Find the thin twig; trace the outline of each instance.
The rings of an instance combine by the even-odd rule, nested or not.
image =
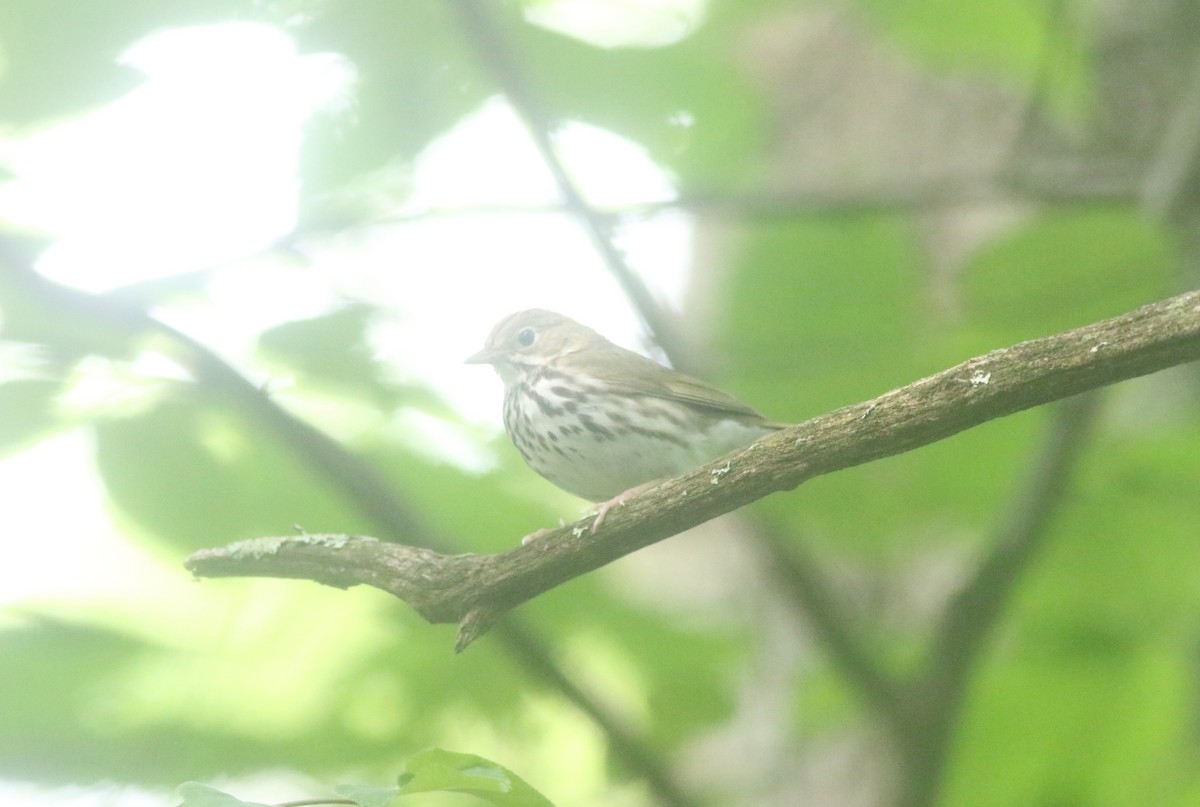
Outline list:
[[[555,146],[552,134],[553,123],[537,96],[493,11],[491,0],[452,0],[463,30],[493,79],[497,81],[512,107],[525,124],[543,161],[551,173],[564,203],[585,228],[595,248],[662,348],[671,356],[686,357],[678,330],[642,281],[629,267],[612,240],[609,218],[596,213],[572,179]]]
[[[974,178],[948,177],[897,185],[796,189],[785,192],[692,192],[669,199],[591,206],[591,214],[610,228],[621,221],[650,217],[669,210],[696,213],[738,221],[767,221],[815,215],[870,215],[919,212],[977,206],[986,203],[1030,202],[1045,205],[1073,205],[1131,203],[1137,200],[1139,189],[1122,168],[1120,175],[1107,178],[1076,176],[1073,170],[1059,181],[1049,182],[1044,176],[1018,180],[1010,174]],[[363,226],[416,223],[427,220],[488,215],[560,215],[574,212],[566,203],[521,204],[513,203],[483,203],[409,209],[364,221]]]
[[[565,675],[561,667],[555,664],[539,664],[538,660],[547,658],[544,653],[535,652],[540,646],[540,641],[530,633],[528,628],[520,623],[506,618],[496,625],[495,632],[504,637],[506,647],[516,654],[528,672],[547,681],[585,712],[607,737],[615,756],[642,776],[659,802],[667,807],[689,807],[696,803],[681,788],[658,757],[642,742],[635,740],[637,734],[622,722],[612,711],[600,708],[596,700],[578,689],[578,685]]]
[[[822,647],[845,679],[888,724],[894,725],[901,720],[900,697],[901,691],[895,680],[887,674],[872,655],[850,619],[848,610],[836,594],[818,563],[797,543],[785,543],[780,535],[756,523],[754,532],[758,534],[758,544],[768,552],[772,577],[785,595],[798,606],[815,633]]]

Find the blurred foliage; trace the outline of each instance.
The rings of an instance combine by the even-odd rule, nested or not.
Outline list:
[[[206,597],[227,598],[211,617],[224,633],[161,630],[93,606],[25,608],[0,628],[0,777],[55,783],[111,780],[157,786],[284,767],[330,782],[350,770],[380,780],[418,749],[443,744],[503,760],[560,803],[647,804],[643,791],[627,792],[627,770],[611,770],[604,735],[492,640],[453,657],[449,627],[430,627],[379,592],[313,592],[311,583],[205,583]],[[1106,391],[1107,416],[1045,553],[1029,572],[972,684],[949,770],[944,805],[1195,805],[1200,796],[1196,645],[1200,634],[1200,473],[1195,374],[1186,368]],[[710,331],[729,388],[774,418],[800,420],[886,391],[975,354],[1120,313],[1184,286],[1172,232],[1128,203],[1084,203],[1029,210],[976,245],[951,273],[931,271],[919,210],[903,208],[747,219],[724,247]],[[746,803],[868,722],[861,702],[805,635],[802,621],[771,589],[663,604],[606,571],[553,591],[518,612],[547,637],[557,659],[669,759],[692,758],[713,803]],[[166,27],[252,18],[287,27],[305,52],[337,51],[358,67],[354,124],[313,126],[305,148],[301,205],[310,214],[370,173],[411,160],[498,88],[441,0],[247,2],[190,0],[63,4],[10,0],[0,5],[0,119],[8,128],[36,127],[115,100],[137,80],[113,58],[141,35]],[[18,452],[63,429],[86,426],[115,521],[142,550],[175,569],[187,551],[240,538],[302,530],[373,534],[377,527],[327,476],[208,388],[167,378],[138,406],[67,415],[57,403],[85,351],[122,362],[136,352],[119,321],[91,318],[94,308],[30,293],[8,265],[0,288],[7,338],[41,346],[34,374],[0,382],[0,453]],[[940,602],[988,546],[1044,432],[1045,414],[1034,410],[915,452],[835,475],[756,504],[752,515],[830,561],[888,670],[911,671],[934,621],[926,598]],[[686,192],[752,192],[771,171],[771,143],[788,121],[775,118],[774,97],[743,70],[749,33],[817,4],[712,0],[708,24],[670,47],[605,49],[525,23],[518,2],[493,7],[553,120],[582,120],[641,143]],[[454,417],[431,389],[389,376],[367,347],[379,312],[368,303],[330,299],[327,313],[277,325],[257,336],[263,363],[299,380],[276,398],[307,412],[385,475],[432,529],[475,550],[497,551],[551,517],[545,491],[505,448],[485,475],[431,459],[416,433],[400,434],[388,422],[396,409],[447,421]],[[1046,3],[859,2],[856,11],[890,47],[943,75],[965,72],[1033,92],[1046,50],[1072,45],[1049,102],[1062,108],[1087,109],[1095,84],[1076,29],[1062,31]],[[54,491],[5,491],[65,507]],[[787,694],[767,707],[753,696],[769,684]],[[167,303],[174,292],[144,287],[138,300]],[[657,574],[687,576],[692,570],[659,565]],[[338,413],[321,423],[320,402]]]
[[[554,807],[549,801],[513,772],[502,766],[476,755],[457,753],[435,748],[421,751],[409,761],[400,777],[398,786],[385,788],[359,785],[338,785],[334,789],[339,796],[363,807],[388,807],[404,795],[434,792],[448,792],[469,794],[498,807]],[[178,788],[182,807],[266,807],[256,802],[247,802],[211,787],[195,782],[186,782]]]

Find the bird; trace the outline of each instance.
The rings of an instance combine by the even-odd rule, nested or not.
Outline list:
[[[644,356],[614,344],[598,332],[562,314],[542,309],[527,309],[504,317],[492,329],[482,349],[465,360],[470,364],[491,364],[504,384],[503,419],[506,432],[528,466],[560,489],[598,504],[592,532],[600,527],[609,509],[661,480],[680,475],[790,424],[769,420],[736,398],[703,381],[664,366]]]

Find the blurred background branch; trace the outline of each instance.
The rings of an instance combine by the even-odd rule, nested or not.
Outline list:
[[[50,282],[15,264],[10,250],[0,250],[0,260],[5,266],[2,291],[7,299],[19,298],[40,309],[40,315],[52,321],[70,321],[89,332],[103,332],[130,345],[147,340],[180,362],[194,377],[198,392],[245,419],[253,431],[268,434],[329,486],[351,501],[381,537],[452,553],[455,548],[451,539],[430,529],[401,498],[402,494],[367,461],[286,410],[203,345],[150,316],[136,304],[82,293]],[[495,632],[498,641],[513,655],[519,666],[561,693],[604,732],[617,758],[644,779],[661,803],[681,807],[693,804],[675,780],[657,751],[559,667],[543,641],[517,617],[510,617]]]
[[[823,478],[633,554],[531,602],[491,640],[453,658],[446,637],[378,595],[262,580],[190,586],[179,559],[214,542],[271,534],[378,534],[453,552],[500,553],[533,527],[574,519],[578,508],[524,469],[499,430],[499,384],[459,361],[478,349],[491,323],[517,308],[550,307],[703,375],[777,420],[803,421],[995,348],[1106,318],[1196,286],[1195,65],[1200,64],[1200,10],[1187,0],[978,4],[766,3],[389,2],[184,3],[0,4],[0,230],[0,493],[7,532],[23,536],[0,579],[0,801],[42,806],[70,799],[54,787],[83,786],[91,804],[140,807],[180,780],[233,776],[262,802],[305,797],[346,775],[392,782],[405,756],[432,744],[485,754],[513,767],[560,804],[943,805],[1181,803],[1197,789],[1189,704],[1196,684],[1198,383],[1194,365],[1110,388],[1099,412],[1074,402],[1006,418],[921,449]]]

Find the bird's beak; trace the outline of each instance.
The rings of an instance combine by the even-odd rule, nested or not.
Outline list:
[[[496,361],[498,357],[494,351],[486,348],[466,358],[464,363],[471,364],[492,364]]]

